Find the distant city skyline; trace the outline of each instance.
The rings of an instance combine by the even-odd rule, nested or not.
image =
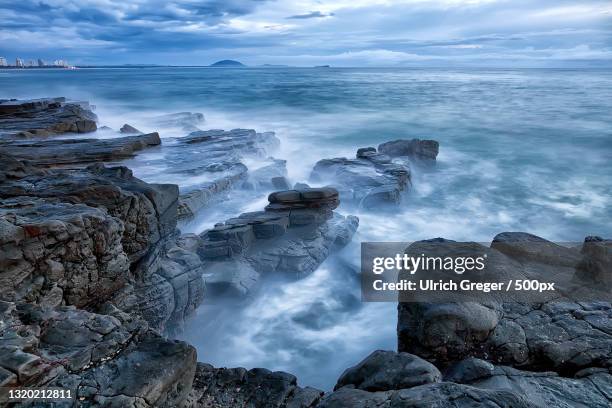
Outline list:
[[[315,0],[277,1],[267,0],[139,0],[132,2],[113,0],[23,0],[19,2],[0,0],[0,54],[7,59],[32,55],[50,61],[61,55],[76,65],[150,64],[169,65],[207,65],[219,60],[236,59],[248,65],[283,64],[298,66],[329,65],[338,66],[477,66],[534,67],[612,66],[612,2],[600,0],[569,1],[565,0],[342,0],[323,1]]]
[[[56,59],[50,62],[48,62],[40,58],[22,58],[18,56],[13,59],[9,57],[8,58],[4,56],[0,55],[0,67],[69,67],[70,65],[67,60],[61,59]]]

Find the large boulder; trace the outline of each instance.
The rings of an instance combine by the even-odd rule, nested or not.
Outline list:
[[[432,364],[414,355],[407,353],[398,353],[390,351],[376,350],[357,365],[346,370],[340,377],[334,389],[336,390],[345,386],[349,386],[367,391],[386,391],[407,388],[440,381],[442,376],[439,370]]]
[[[414,353],[441,366],[446,366],[467,357],[475,357],[495,363],[540,371],[551,370],[567,375],[571,375],[582,369],[593,367],[608,368],[612,366],[612,331],[609,326],[612,319],[612,306],[608,297],[600,299],[572,298],[572,291],[564,296],[562,291],[541,297],[532,302],[522,302],[503,299],[486,302],[465,302],[447,303],[407,302],[398,304],[398,351]],[[573,283],[581,255],[577,250],[560,246],[542,239],[522,233],[505,233],[497,236],[491,247],[482,250],[488,254],[487,270],[501,276],[512,272],[512,276],[553,277],[560,288]],[[447,255],[445,247],[440,245],[441,255]]]

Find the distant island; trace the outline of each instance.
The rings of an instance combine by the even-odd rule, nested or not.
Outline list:
[[[238,61],[232,60],[221,60],[210,65],[210,67],[245,67],[245,65]]]

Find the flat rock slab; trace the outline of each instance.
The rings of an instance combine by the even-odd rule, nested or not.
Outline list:
[[[49,136],[64,133],[85,133],[95,131],[97,127],[96,123],[97,117],[89,108],[87,103],[66,102],[65,98],[52,98],[48,99],[20,100],[0,100],[0,137],[30,137]]]
[[[19,159],[26,160],[33,165],[45,167],[74,166],[80,166],[93,163],[108,162],[116,162],[133,157],[137,151],[150,147],[160,145],[161,141],[157,132],[148,134],[110,139],[68,139],[42,140],[0,139],[0,148],[3,152],[14,156]]]

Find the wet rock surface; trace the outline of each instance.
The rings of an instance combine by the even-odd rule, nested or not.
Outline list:
[[[342,158],[324,159],[316,163],[311,174],[311,181],[328,184],[337,189],[340,193],[342,200],[364,208],[372,208],[382,205],[396,205],[400,203],[402,194],[410,185],[410,168],[407,162],[394,162],[389,156],[379,153],[373,148],[363,148],[358,150],[356,158],[352,159]]]
[[[26,140],[6,139],[0,139],[0,148],[3,152],[27,161],[33,165],[45,167],[76,166],[84,166],[88,164],[103,162],[115,162],[134,157],[135,153],[146,148],[160,145],[161,141],[157,132],[144,135],[129,136],[111,139],[64,139],[42,140],[30,139]]]
[[[270,204],[262,211],[242,214],[238,217],[227,220],[202,234],[203,244],[198,251],[207,262],[206,284],[212,293],[220,293],[244,296],[251,294],[256,288],[262,274],[280,274],[289,279],[301,278],[313,272],[330,253],[334,249],[348,244],[358,225],[358,218],[351,216],[346,217],[332,212],[339,204],[338,192],[331,188],[315,189],[289,190],[270,194],[269,199]]]
[[[308,387],[302,388],[298,386],[296,376],[283,372],[273,372],[267,369],[257,368],[249,370],[242,368],[216,368],[207,364],[198,363],[192,391],[189,397],[189,403],[196,407],[235,408],[258,407],[281,408],[307,408],[316,406],[322,395],[322,391]]]
[[[18,100],[0,100],[0,137],[6,137],[13,136],[22,138],[48,136],[64,133],[85,133],[95,131],[97,127],[96,123],[97,117],[90,109],[89,105],[84,102],[66,102],[66,98],[50,98],[48,99]]]

